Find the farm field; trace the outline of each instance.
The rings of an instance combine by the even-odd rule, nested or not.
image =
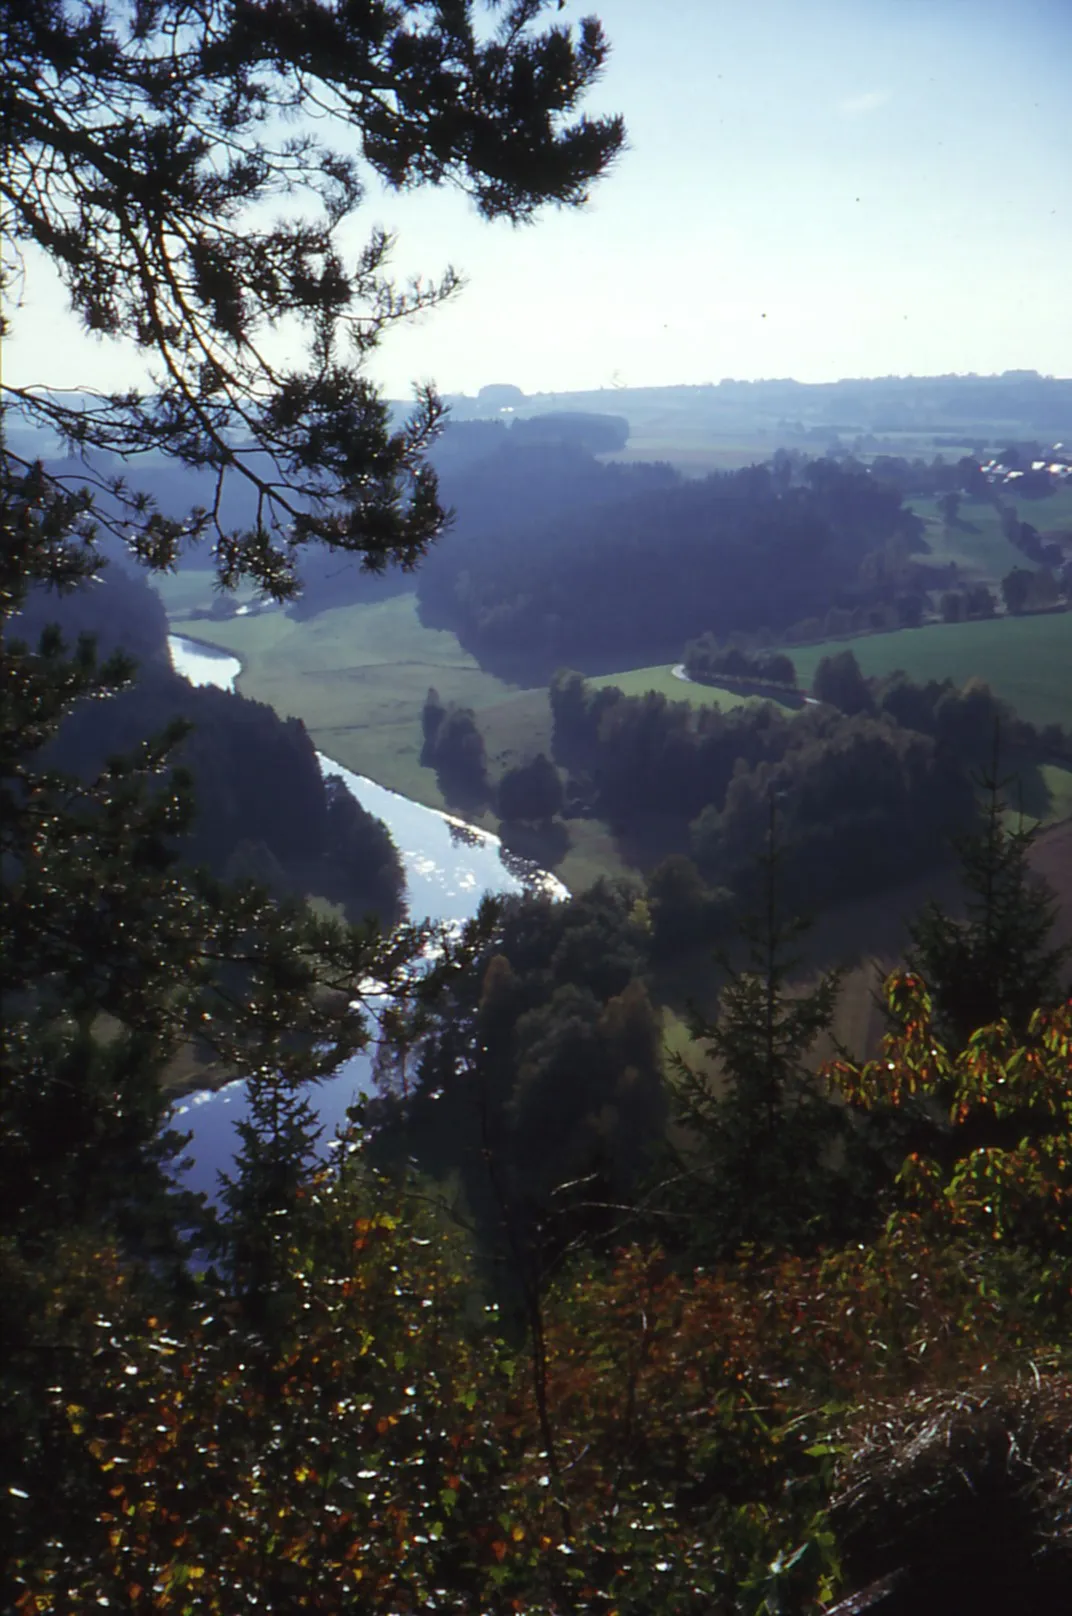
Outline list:
[[[850,649],[866,675],[882,675],[901,668],[919,681],[949,677],[961,684],[973,677],[982,677],[1024,717],[1036,723],[1072,723],[1072,611],[908,629],[789,648],[802,687],[809,687],[822,657]],[[760,699],[675,679],[669,665],[624,670],[588,681],[596,686],[615,684],[631,695],[656,690],[673,699],[726,707]]]
[[[998,592],[1001,579],[1016,566],[1033,568],[1033,564],[1009,542],[1002,531],[999,517],[991,505],[983,502],[962,501],[960,522],[949,528],[936,513],[934,501],[926,496],[907,500],[905,505],[923,519],[926,529],[925,536],[932,553],[921,559],[924,565],[943,567],[955,563],[966,581],[986,582]],[[1034,520],[1029,516],[1021,514],[1021,520]]]
[[[663,694],[670,700],[689,700],[693,705],[716,706],[723,710],[738,706],[754,704],[760,698],[725,689],[693,683],[674,677],[670,664],[633,669],[592,678],[585,682],[597,688],[615,686],[631,697],[652,692]]]
[[[961,684],[973,677],[981,677],[1023,717],[1037,724],[1072,723],[1072,611],[945,625],[937,625],[796,647],[791,652],[801,685],[809,686],[821,658],[847,648],[854,653],[865,675],[882,675],[900,668],[917,680],[951,678]]]
[[[731,470],[770,459],[777,447],[777,440],[765,435],[724,437],[708,432],[668,428],[665,437],[652,425],[631,436],[625,448],[599,457],[606,462],[637,463],[667,462],[687,476],[702,478],[712,473]]]

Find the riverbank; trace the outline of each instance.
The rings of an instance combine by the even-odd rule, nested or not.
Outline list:
[[[436,808],[430,808],[353,771],[333,757],[317,751],[321,772],[338,776],[366,810],[384,822],[398,850],[406,876],[406,902],[411,918],[461,922],[474,915],[484,892],[506,893],[538,890],[560,900],[569,896],[569,890],[555,875],[511,854],[496,835]],[[174,633],[168,637],[174,668],[193,682],[231,690],[243,681],[240,658],[190,635]],[[176,1098],[195,1092],[216,1089],[234,1080],[232,1071],[219,1069],[212,1059],[188,1047],[170,1064],[164,1085]]]
[[[443,701],[473,708],[486,744],[489,774],[494,782],[509,768],[551,747],[551,719],[547,689],[513,686],[482,670],[451,632],[426,628],[419,622],[415,594],[405,594],[381,602],[340,607],[299,623],[280,612],[218,620],[172,615],[172,632],[240,658],[239,692],[304,722],[316,746],[351,771],[434,811],[449,815],[479,831],[498,836],[502,825],[492,810],[462,814],[443,797],[434,771],[420,763],[423,740],[421,714],[429,687],[435,687]],[[594,820],[569,821],[570,846],[554,870],[569,891],[582,891],[602,876],[627,877],[632,874],[607,828]],[[181,600],[187,609],[193,591],[185,590]]]
[[[342,606],[301,622],[279,612],[214,621],[171,613],[172,631],[238,656],[243,668],[237,686],[242,693],[273,707],[282,717],[301,717],[318,747],[350,769],[434,810],[453,812],[439,788],[434,771],[421,765],[421,711],[430,686],[437,688],[444,702],[472,707],[478,713],[518,694],[520,690],[483,671],[450,632],[426,629],[418,619],[415,594],[405,594],[381,602]],[[494,815],[465,816],[482,829],[495,830]]]

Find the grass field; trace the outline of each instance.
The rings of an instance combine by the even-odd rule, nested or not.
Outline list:
[[[959,684],[975,676],[985,679],[1021,716],[1037,724],[1072,723],[1072,612],[1068,612],[926,627],[792,648],[792,655],[801,685],[809,685],[820,658],[844,649],[852,649],[865,675],[882,675],[901,668],[917,680],[951,677]]]
[[[688,477],[704,477],[713,472],[727,471],[771,459],[777,445],[775,439],[762,435],[723,437],[707,432],[668,428],[665,437],[653,425],[632,436],[624,449],[598,458],[606,461],[626,463],[668,462]]]
[[[514,763],[550,748],[550,715],[546,689],[520,690],[483,671],[450,632],[426,629],[418,621],[415,595],[402,595],[380,603],[343,607],[298,624],[280,611],[223,621],[186,619],[172,611],[172,628],[237,654],[244,667],[237,684],[242,694],[267,703],[283,716],[301,716],[317,746],[345,766],[432,808],[446,808],[434,771],[421,765],[421,710],[430,685],[444,698],[474,708],[485,741],[492,780]],[[571,847],[555,871],[571,890],[581,890],[603,875],[626,876],[629,872],[606,827],[596,821],[571,821]],[[192,582],[172,595],[188,610],[202,603]],[[488,812],[476,818],[485,828],[496,829],[496,817]],[[184,579],[166,581],[170,590]]]
[[[948,528],[937,514],[933,499],[922,497],[907,500],[905,504],[925,521],[925,536],[932,553],[921,559],[925,565],[944,566],[955,563],[967,581],[985,582],[998,591],[1001,579],[1016,566],[1031,567],[1022,553],[1009,543],[1002,531],[1000,520],[992,506],[982,502],[962,502],[960,523]]]
[[[674,677],[669,665],[633,669],[590,679],[586,682],[595,687],[615,686],[623,690],[626,695],[633,696],[654,692],[662,694],[672,701],[689,700],[693,705],[716,706],[723,710],[738,706],[753,704],[760,698],[711,686],[691,683]]]
[[[1057,722],[1072,724],[1072,612],[1067,612],[911,629],[794,647],[790,650],[801,686],[808,687],[821,658],[850,648],[866,675],[882,675],[901,668],[918,680],[950,677],[960,684],[975,676],[982,677],[1024,717],[1038,724]],[[759,699],[674,679],[669,665],[624,670],[590,681],[596,685],[616,685],[633,695],[652,690],[695,704],[729,706]]]
[[[1034,568],[1032,563],[1004,537],[997,512],[988,502],[961,500],[959,524],[948,528],[937,513],[933,499],[921,496],[907,500],[905,504],[924,520],[931,556],[924,559],[926,564],[941,565],[955,563],[968,580],[985,582],[998,589],[1001,579],[1014,567]],[[1072,532],[1072,488],[1064,488],[1050,497],[1039,500],[1016,500],[1014,487],[1001,489],[1001,499],[1015,504],[1021,521],[1029,522],[1043,534],[1061,535]]]
[[[297,623],[280,611],[224,621],[172,619],[174,628],[234,652],[244,663],[238,686],[242,693],[268,703],[281,715],[302,717],[317,745],[348,767],[430,806],[444,807],[433,771],[420,765],[422,707],[430,685],[445,699],[480,709],[497,706],[516,690],[481,669],[450,632],[426,629],[418,622],[415,595],[406,594],[373,604],[353,605],[323,612],[310,621]],[[546,693],[535,693],[546,708]]]

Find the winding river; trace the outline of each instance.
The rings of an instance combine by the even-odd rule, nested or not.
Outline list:
[[[322,772],[339,775],[365,808],[384,821],[398,849],[405,871],[407,904],[411,917],[460,922],[474,914],[484,894],[539,890],[561,899],[569,892],[554,876],[506,853],[497,837],[391,791],[317,753]],[[219,1172],[230,1164],[236,1145],[235,1127],[246,1115],[244,1082],[237,1081],[221,1089],[196,1093],[179,1102],[174,1111],[175,1126],[192,1135],[188,1150],[191,1163],[186,1181],[193,1188],[213,1193]],[[174,668],[193,683],[232,689],[242,666],[235,656],[174,634],[168,638]],[[371,1058],[363,1054],[346,1063],[335,1077],[315,1089],[317,1109],[329,1140],[355,1093],[370,1083]]]

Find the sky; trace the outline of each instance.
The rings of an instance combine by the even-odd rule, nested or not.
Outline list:
[[[1072,0],[594,0],[553,15],[561,21],[596,10],[613,45],[611,60],[586,109],[624,113],[630,146],[584,210],[548,211],[533,226],[488,225],[457,192],[420,191],[399,198],[374,187],[353,226],[355,244],[373,222],[396,232],[395,269],[434,277],[452,263],[468,283],[454,301],[386,337],[370,368],[391,397],[406,398],[415,382],[432,381],[444,392],[472,394],[489,382],[511,382],[530,393],[790,376],[802,381],[894,374],[989,373],[1021,368],[1072,375]],[[141,379],[137,357],[79,333],[48,270],[34,262],[3,360],[8,380],[57,386],[126,385]]]

